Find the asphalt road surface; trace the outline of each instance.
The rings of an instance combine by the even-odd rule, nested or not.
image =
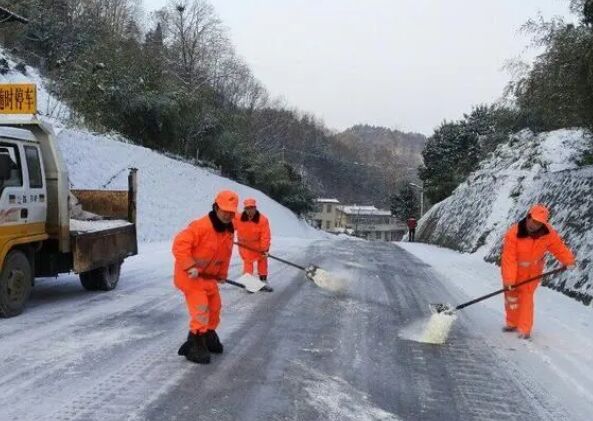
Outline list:
[[[427,345],[398,337],[400,330],[427,315],[429,302],[455,301],[445,285],[430,268],[393,244],[343,240],[318,242],[303,250],[280,250],[281,255],[303,263],[313,262],[349,280],[345,292],[338,295],[321,290],[292,268],[273,262],[269,279],[276,291],[251,295],[230,286],[222,286],[223,316],[219,333],[226,349],[224,355],[214,355],[212,365],[198,366],[175,354],[186,334],[186,317],[181,296],[170,285],[171,263],[167,245],[151,246],[125,266],[119,288],[107,294],[84,292],[73,276],[39,282],[25,315],[0,321],[0,420],[8,420],[370,420],[555,420],[567,417],[562,407],[508,361],[502,361],[472,327],[471,320],[462,317],[457,321],[446,346]],[[238,274],[239,264],[235,261],[233,271]]]

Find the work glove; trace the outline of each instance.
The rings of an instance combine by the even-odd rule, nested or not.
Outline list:
[[[191,267],[191,268],[187,270],[188,277],[192,279],[194,279],[198,277],[199,273],[198,269],[195,267]]]
[[[505,286],[506,290],[509,291],[513,291],[515,289],[514,285],[510,284],[509,284]]]

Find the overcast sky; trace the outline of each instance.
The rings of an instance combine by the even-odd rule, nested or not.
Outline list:
[[[428,134],[444,119],[457,119],[473,105],[498,99],[510,76],[502,69],[506,61],[518,56],[531,57],[535,53],[525,52],[530,36],[519,33],[520,26],[528,19],[541,13],[545,17],[568,14],[568,0],[210,0],[227,27],[238,54],[249,64],[254,74],[267,88],[273,96],[283,98],[286,104],[314,114],[323,119],[330,129],[344,129],[359,122]],[[162,7],[168,0],[144,0],[145,8],[150,10]]]

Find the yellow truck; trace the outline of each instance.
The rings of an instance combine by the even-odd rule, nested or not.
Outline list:
[[[36,277],[54,277],[62,273],[74,272],[78,274],[83,287],[88,290],[114,290],[119,280],[121,266],[125,258],[137,254],[136,211],[137,178],[135,169],[130,169],[128,191],[82,190],[71,190],[68,175],[55,140],[52,128],[33,117],[29,118],[0,115],[0,317],[11,317],[21,313],[31,293]],[[0,86],[0,97],[5,87]],[[0,105],[0,114],[4,111]]]

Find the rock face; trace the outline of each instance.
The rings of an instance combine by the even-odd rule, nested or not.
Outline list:
[[[422,219],[417,230],[417,239],[468,253],[479,253],[488,261],[499,262],[502,239],[507,228],[523,217],[533,203],[543,203],[551,209],[551,222],[577,255],[577,269],[557,276],[543,283],[589,305],[593,300],[593,206],[593,166],[578,166],[583,153],[592,146],[592,137],[582,130],[562,130],[536,135],[526,130],[511,137],[508,143],[501,145],[450,197],[434,206]],[[556,265],[553,259],[548,259],[548,269]]]

